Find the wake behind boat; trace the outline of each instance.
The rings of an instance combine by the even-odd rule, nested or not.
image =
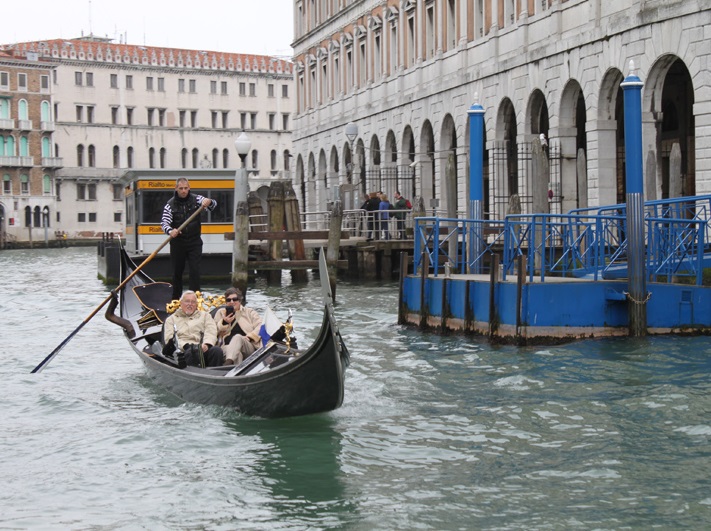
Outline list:
[[[135,265],[122,248],[121,253],[121,289],[119,293],[119,317],[114,314],[116,303],[112,304],[106,312],[107,319],[123,327],[127,339],[144,364],[150,377],[169,391],[187,402],[231,407],[246,415],[270,418],[302,415],[328,411],[338,408],[343,402],[345,369],[349,363],[349,354],[337,326],[323,250],[320,259],[320,270],[324,308],[323,320],[318,336],[309,348],[300,350],[280,341],[270,341],[238,365],[202,368],[191,366],[181,368],[176,360],[162,354],[162,326],[167,316],[166,306],[171,300],[171,284],[155,282]]]

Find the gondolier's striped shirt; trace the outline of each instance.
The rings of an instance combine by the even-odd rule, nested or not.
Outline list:
[[[172,230],[173,212],[170,206],[169,200],[165,205],[162,215],[161,222],[161,227],[163,231],[167,234]],[[196,198],[197,205],[200,206],[205,198],[203,195],[194,194]],[[213,198],[210,205],[206,209],[210,211],[213,211],[217,205],[217,203]]]

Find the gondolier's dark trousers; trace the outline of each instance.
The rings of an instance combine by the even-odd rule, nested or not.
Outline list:
[[[171,263],[173,271],[172,282],[173,290],[172,299],[180,299],[183,291],[183,275],[186,262],[188,263],[189,273],[189,289],[193,291],[200,291],[200,264],[201,260],[203,243],[201,237],[193,238],[186,238],[179,236],[170,241],[170,251]]]

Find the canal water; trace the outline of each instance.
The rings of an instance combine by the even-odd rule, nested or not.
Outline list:
[[[347,371],[345,405],[332,413],[281,420],[251,419],[222,408],[184,404],[152,383],[117,328],[98,314],[71,341],[41,374],[29,372],[83,321],[108,293],[96,277],[96,254],[92,248],[0,251],[0,404],[0,529],[79,529],[83,530],[240,529],[458,530],[471,529],[708,529],[711,522],[711,345],[707,337],[595,340],[554,347],[494,347],[481,340],[424,334],[397,326],[397,285],[393,283],[339,283],[336,311],[353,362]],[[306,284],[271,287],[258,283],[249,293],[249,305],[261,310],[268,302],[282,318],[291,307],[302,347],[314,336],[321,317],[318,279]]]

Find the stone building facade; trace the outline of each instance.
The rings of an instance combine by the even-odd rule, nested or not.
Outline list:
[[[245,162],[255,183],[290,177],[292,116],[294,108],[292,63],[279,57],[120,44],[92,36],[75,39],[23,43],[3,46],[6,53],[22,60],[29,55],[37,56],[52,67],[51,89],[53,96],[51,116],[56,128],[54,135],[54,155],[62,158],[63,167],[56,172],[51,195],[56,201],[56,227],[67,232],[70,238],[93,238],[105,233],[122,233],[125,221],[123,190],[117,179],[130,169],[181,169],[204,168],[237,169],[241,164],[233,143],[244,130],[253,144]]]
[[[651,199],[711,193],[711,97],[707,64],[711,55],[711,3],[704,0],[306,0],[295,0],[295,72],[297,103],[293,140],[296,163],[295,182],[310,209],[323,208],[337,186],[353,196],[353,207],[364,193],[378,189],[424,199],[424,204],[450,216],[467,212],[469,132],[468,109],[476,102],[485,108],[485,213],[496,219],[506,214],[511,196],[518,195],[523,211],[532,211],[531,153],[534,139],[544,138],[549,147],[548,212],[624,202],[624,138],[622,82],[632,62],[643,83],[643,138],[646,198]],[[675,148],[681,157],[680,172],[670,169],[670,155]],[[357,135],[351,143],[343,131],[350,121],[357,125]]]
[[[46,228],[53,227],[56,216],[53,187],[56,167],[61,166],[61,160],[55,157],[53,137],[55,126],[51,118],[52,99],[50,82],[53,70],[52,66],[35,55],[22,59],[16,59],[0,51],[0,177],[2,184],[0,191],[0,248],[17,240],[44,240]]]

